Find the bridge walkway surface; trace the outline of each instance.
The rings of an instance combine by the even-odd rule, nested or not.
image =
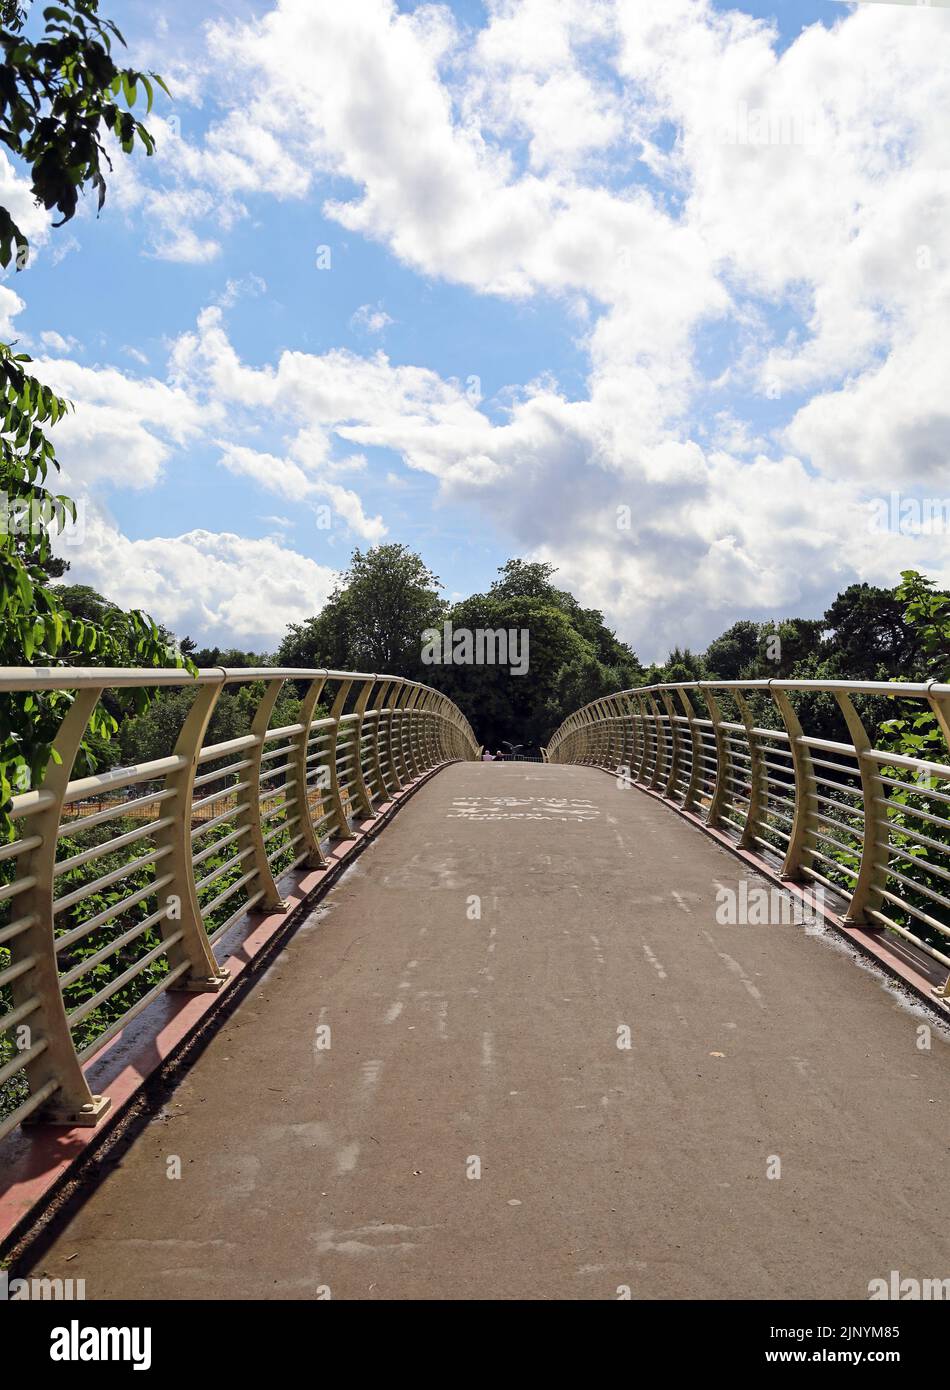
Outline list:
[[[87,1298],[337,1298],[615,1298],[625,1285],[635,1298],[865,1298],[872,1278],[944,1276],[950,1269],[950,1235],[941,1201],[947,1158],[946,1037],[935,1024],[930,1052],[917,1046],[924,1013],[837,938],[796,927],[719,925],[716,891],[756,877],[747,867],[661,804],[589,767],[461,763],[425,785],[320,903],[116,1162],[105,1163],[33,1265],[51,1276],[85,1278]]]

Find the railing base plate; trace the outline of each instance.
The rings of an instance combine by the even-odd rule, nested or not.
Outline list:
[[[221,973],[205,977],[186,978],[169,987],[168,993],[201,993],[216,992],[225,986],[230,980],[230,974],[226,970]]]
[[[94,1128],[110,1109],[112,1101],[107,1095],[93,1095],[91,1101],[78,1109],[71,1109],[51,1107],[41,1109],[23,1121],[24,1127],[43,1126]]]

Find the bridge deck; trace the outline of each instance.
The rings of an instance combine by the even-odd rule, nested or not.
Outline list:
[[[946,1041],[935,1028],[931,1052],[917,1048],[921,1018],[842,948],[793,926],[721,926],[715,921],[716,884],[736,886],[746,869],[661,804],[584,767],[460,764],[425,786],[317,909],[112,1170],[106,1172],[36,1264],[51,1275],[86,1279],[88,1298],[311,1297],[328,1285],[334,1298],[612,1298],[627,1284],[635,1297],[867,1298],[869,1280],[895,1271],[922,1279],[950,1274],[950,1230],[941,1211],[947,1153]],[[181,1180],[165,1176],[171,1155],[181,1157]],[[617,1049],[618,1026],[630,1026],[631,1048]],[[331,1026],[331,1049],[317,1046],[320,1025]],[[470,894],[481,897],[481,920],[470,920]],[[766,1176],[771,1155],[781,1159],[781,1178]]]

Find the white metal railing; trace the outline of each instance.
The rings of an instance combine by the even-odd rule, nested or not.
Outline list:
[[[628,690],[592,702],[565,719],[544,751],[546,762],[597,765],[693,814],[791,881],[815,882],[843,899],[845,922],[890,931],[950,969],[950,751],[942,762],[875,746],[855,703],[858,699],[909,702],[911,717],[927,712],[950,750],[950,685],[936,683],[756,680],[752,681],[669,683]],[[829,739],[810,734],[802,726],[802,705],[817,697],[833,703],[844,739]],[[950,978],[937,995],[950,999]]]
[[[0,1136],[28,1117],[63,1124],[95,1124],[109,1100],[91,1094],[83,1068],[126,1024],[166,990],[217,991],[226,981],[214,947],[246,912],[286,909],[278,883],[289,870],[325,866],[330,844],[355,837],[354,828],[421,775],[451,760],[476,758],[480,751],[468,722],[447,696],[398,676],[272,667],[258,669],[162,670],[0,668],[0,691],[73,691],[43,782],[13,800],[14,839],[0,846]],[[159,759],[75,780],[70,775],[91,716],[105,692],[133,687],[188,688],[195,694],[173,746]],[[260,682],[262,692],[248,733],[225,742],[205,744],[208,726],[223,689]],[[270,728],[275,704],[290,682],[300,699],[296,723]]]

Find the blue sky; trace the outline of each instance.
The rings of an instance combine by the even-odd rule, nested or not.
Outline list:
[[[935,358],[936,308],[948,293],[946,182],[936,155],[945,143],[950,15],[824,0],[543,3],[533,0],[423,7],[362,0],[332,11],[305,3],[156,6],[102,3],[126,34],[133,62],[162,71],[175,97],[155,107],[156,158],[117,159],[105,209],[53,231],[31,210],[32,265],[0,281],[0,308],[45,375],[77,403],[58,440],[68,484],[85,502],[84,525],[65,551],[75,577],[149,609],[181,635],[272,648],[287,624],[318,610],[354,546],[395,539],[420,550],[452,596],[486,587],[510,554],[545,558],[649,660],[675,643],[702,645],[737,618],[819,613],[839,588],[857,578],[891,583],[908,562],[944,574],[945,538],[868,531],[867,502],[894,490],[928,496],[939,486],[948,426]],[[15,206],[28,206],[20,171],[10,171]]]

